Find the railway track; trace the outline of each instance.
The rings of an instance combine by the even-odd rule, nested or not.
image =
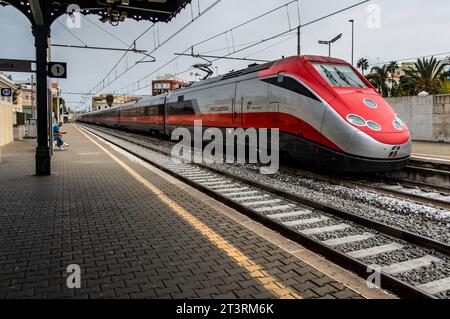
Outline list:
[[[406,168],[400,171],[382,174],[379,175],[390,180],[406,184],[414,184],[422,188],[427,188],[449,193],[450,191],[450,159],[420,156],[414,155],[411,159]]]
[[[347,179],[300,170],[289,167],[282,167],[281,170],[299,176],[316,179],[325,182],[337,185],[340,185],[352,188],[361,189],[371,191],[396,198],[404,199],[427,205],[431,205],[439,208],[450,209],[450,189],[404,180],[384,176],[379,178],[375,177],[369,178],[369,181],[358,181],[357,178]],[[427,196],[427,194],[433,194],[440,195],[446,199],[442,199]],[[386,186],[394,186],[396,185],[401,185],[403,189],[394,189]],[[407,190],[419,190],[424,194],[416,194]]]
[[[138,140],[98,128],[83,127],[96,135],[146,161],[175,177],[230,206],[295,241],[307,248],[323,255],[328,259],[366,278],[375,271],[380,280],[380,286],[393,292],[402,297],[413,298],[450,298],[450,246],[408,231],[356,215],[349,211],[342,210],[312,201],[302,197],[239,176],[235,176],[200,164],[176,164],[162,149],[155,149],[154,145],[142,139]]]

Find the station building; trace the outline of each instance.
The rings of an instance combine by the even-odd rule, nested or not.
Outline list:
[[[27,114],[27,118],[32,118],[36,116],[36,108],[37,104],[35,88],[35,83],[31,80],[27,80],[25,81],[15,81],[15,83],[18,88],[20,87],[20,95],[18,96],[18,100],[17,105],[21,105],[22,110],[20,112]]]
[[[107,102],[107,96],[110,94],[101,94],[92,98],[92,110],[93,112],[103,110],[109,108],[109,106]],[[133,101],[134,101],[140,98],[136,96],[117,95],[114,95],[114,99],[113,103],[114,105],[118,104],[122,104]]]
[[[13,126],[15,123],[15,117],[16,109],[13,103],[13,97],[0,96],[0,147],[7,144],[11,143],[14,139],[13,130]],[[0,88],[7,88],[13,91],[15,91],[17,88],[13,81],[4,75],[0,74]]]
[[[157,79],[152,81],[152,94],[153,96],[166,93],[172,92],[176,90],[180,89],[189,85],[189,83],[183,81],[178,79],[174,78],[170,75],[165,75],[167,76],[163,76],[157,77]]]

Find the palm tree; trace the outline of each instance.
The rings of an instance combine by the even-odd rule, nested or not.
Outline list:
[[[112,94],[108,94],[105,98],[108,106],[111,107],[114,101],[114,96]]]
[[[384,65],[381,67],[376,66],[371,69],[371,74],[367,75],[366,77],[378,90],[381,95],[386,96],[388,92],[387,83],[389,70],[388,72],[388,65]]]
[[[388,65],[387,64],[387,69],[391,76],[390,83],[391,81],[390,90],[390,95],[392,95],[392,91],[394,86],[394,78],[396,71],[399,67],[397,61],[390,61]]]
[[[368,60],[364,58],[360,58],[357,63],[357,68],[360,68],[362,72],[363,77],[364,75],[364,71],[368,69],[369,65]]]
[[[414,64],[414,68],[410,68],[405,70],[406,78],[407,76],[411,82],[412,80],[415,84],[416,93],[423,91],[430,93],[434,93],[439,87],[441,83],[441,76],[445,67],[449,64],[445,63],[442,63],[435,58],[434,56],[429,59],[425,58],[419,59]]]

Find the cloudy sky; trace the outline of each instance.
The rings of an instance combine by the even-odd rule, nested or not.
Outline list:
[[[361,57],[367,57],[370,63],[377,63],[429,55],[450,55],[450,21],[448,17],[450,10],[450,0],[378,0],[372,1],[306,27],[302,29],[302,54],[328,55],[327,46],[318,44],[316,40],[327,40],[343,32],[343,37],[333,45],[332,56],[351,61],[351,25],[348,20],[355,19],[355,61]],[[142,59],[142,55],[129,53],[112,73],[109,79],[110,84],[101,91],[119,94],[151,94],[151,88],[145,86],[158,75],[180,73],[201,60],[182,56],[157,72],[156,70],[175,57],[174,52],[183,52],[195,43],[231,28],[258,15],[289,2],[291,0],[223,0],[152,54],[158,60],[154,63],[143,63],[133,67],[136,61]],[[116,27],[101,23],[96,16],[82,17],[80,29],[71,29],[75,36],[66,30],[66,17],[61,17],[52,25],[52,43],[124,48],[152,24],[148,22],[136,22],[129,20]],[[62,92],[89,92],[108,74],[124,52],[61,48],[52,47],[52,60],[68,62],[68,78],[59,81]],[[224,55],[258,41],[288,30],[298,25],[297,3],[294,3],[250,24],[195,48],[195,52],[216,55]],[[16,9],[9,7],[0,7],[0,58],[35,59],[34,44],[29,22]],[[233,55],[239,57],[250,57],[256,59],[271,60],[296,54],[297,41],[294,32],[258,45]],[[191,20],[190,6],[168,24],[158,24],[137,42],[137,48],[151,51],[155,49],[155,40],[162,42]],[[359,2],[360,0],[300,0],[300,18],[302,24]],[[220,73],[245,67],[249,62],[221,60],[213,63],[213,69]],[[75,103],[81,101],[81,95],[66,94],[65,98],[73,108],[85,108],[85,104]],[[193,0],[193,15],[198,15],[198,1],[202,11],[217,0],[211,0]],[[178,75],[181,79],[194,80],[196,76],[189,71]],[[380,15],[379,28],[374,27],[374,18],[378,7]],[[27,79],[29,74],[13,73],[14,79]],[[131,67],[128,71],[115,80],[115,73],[119,74]],[[102,30],[98,26],[112,33],[115,37]]]

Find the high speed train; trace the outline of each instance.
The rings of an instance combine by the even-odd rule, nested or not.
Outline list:
[[[340,59],[318,56],[294,56],[258,65],[192,84],[191,86],[168,94],[150,97],[104,110],[81,115],[79,120],[83,122],[167,136],[177,127],[193,128],[194,120],[202,120],[203,128],[214,127],[223,128],[279,128],[280,150],[304,168],[309,166],[330,171],[349,172],[378,172],[402,169],[408,162],[411,152],[411,139],[407,126],[371,84],[355,69],[348,63]]]

